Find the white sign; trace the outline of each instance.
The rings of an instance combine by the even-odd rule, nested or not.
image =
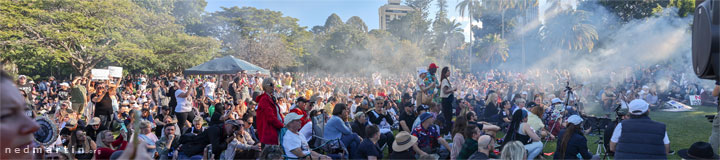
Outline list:
[[[689,95],[690,103],[690,105],[701,105],[701,97],[698,95]]]
[[[113,77],[122,77],[122,73],[123,69],[122,67],[110,66],[108,67],[109,73],[109,75]]]
[[[92,69],[91,72],[93,81],[94,80],[108,80],[109,78],[109,70],[107,69]]]

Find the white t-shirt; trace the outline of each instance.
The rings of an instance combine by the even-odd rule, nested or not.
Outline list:
[[[302,152],[306,155],[307,155],[311,154],[309,146],[305,137],[291,131],[287,131],[283,137],[283,144],[282,144],[287,157],[290,158],[296,158],[300,157],[290,151],[297,148],[301,148]]]
[[[175,95],[175,96],[177,100],[177,105],[175,108],[175,112],[179,112],[182,113],[186,112],[190,112],[192,109],[191,105],[188,105],[186,101],[186,98],[179,97],[180,94],[186,93],[186,91],[184,90],[178,89],[180,90],[176,90]]]
[[[621,135],[622,127],[622,123],[619,123],[616,127],[611,138],[611,142],[616,143],[618,143]],[[670,144],[669,137],[668,139],[667,130],[663,139],[663,143],[666,144]]]
[[[208,96],[213,96],[214,94],[214,92],[216,88],[216,83],[212,82],[208,82],[210,81],[206,82],[205,81],[204,87],[205,95]]]
[[[450,83],[448,79],[444,79],[441,83],[441,89],[442,91],[440,93],[440,97],[442,98],[446,98],[451,94],[446,94],[444,90],[445,90],[445,87],[447,87],[447,89],[450,89]]]

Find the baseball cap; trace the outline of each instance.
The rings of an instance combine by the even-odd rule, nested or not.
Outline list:
[[[299,102],[310,102],[308,100],[303,97],[299,97],[296,99],[296,103]]]
[[[576,115],[571,115],[567,120],[567,122],[571,123],[575,125],[580,125],[580,124],[583,120],[580,116]]]
[[[551,100],[553,104],[558,103],[563,103],[561,102],[563,101],[558,98],[554,98]]]
[[[420,75],[424,73],[425,73],[429,72],[425,69],[422,69],[418,70],[418,75]]]
[[[429,106],[425,105],[424,105],[420,104],[422,105],[417,106],[417,112],[425,111],[429,110]]]
[[[291,122],[295,120],[299,120],[304,116],[300,115],[297,115],[299,114],[293,112],[288,114],[285,117],[284,121],[284,125],[288,125]]]
[[[429,69],[435,68],[439,68],[435,63],[431,63],[429,66]]]
[[[420,115],[420,117],[421,123],[425,121],[430,118],[432,118],[432,114],[427,112]]]
[[[646,112],[648,111],[649,104],[645,101],[640,99],[634,99],[636,100],[632,100],[628,105],[629,110],[630,114],[635,115],[641,115]]]

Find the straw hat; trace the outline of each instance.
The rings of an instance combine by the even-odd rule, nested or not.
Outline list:
[[[403,131],[398,133],[392,145],[392,149],[397,152],[398,151],[404,151],[408,149],[414,145],[417,142],[418,138],[412,135],[406,131]]]

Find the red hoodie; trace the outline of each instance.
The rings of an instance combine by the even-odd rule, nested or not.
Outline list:
[[[262,144],[271,145],[278,145],[278,133],[280,129],[284,127],[282,122],[284,118],[283,115],[279,114],[277,105],[273,100],[271,96],[266,93],[264,93],[257,97],[258,105],[256,119],[257,135],[259,139]],[[278,119],[278,113],[280,117]]]

